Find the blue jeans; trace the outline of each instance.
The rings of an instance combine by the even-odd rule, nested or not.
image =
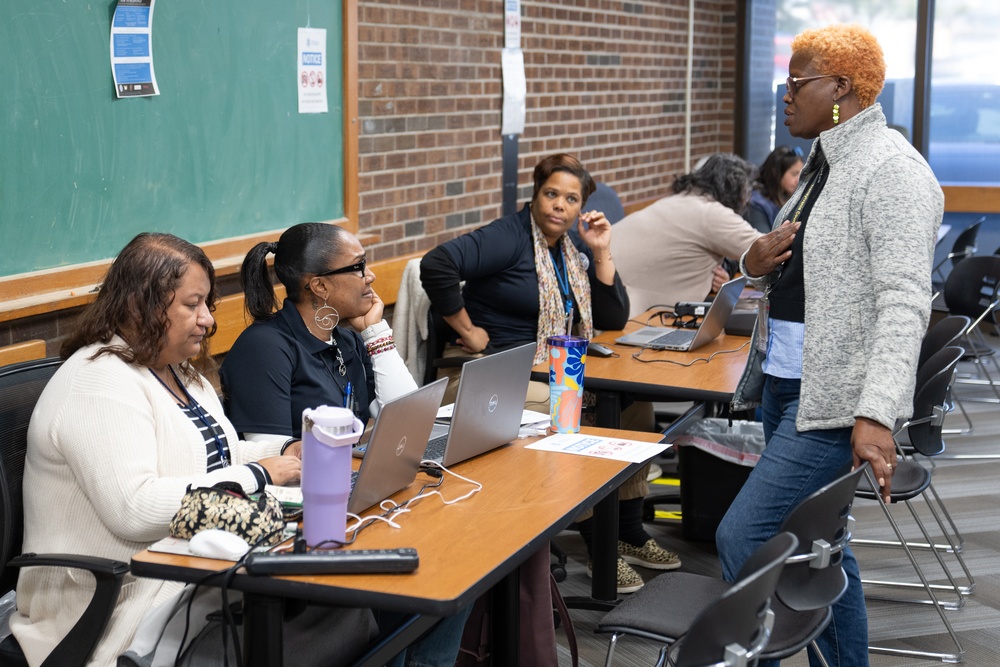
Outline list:
[[[389,662],[385,667],[453,667],[458,656],[462,636],[465,624],[472,609],[472,603],[453,615],[442,618],[430,631]],[[410,615],[404,614],[397,614],[393,612],[379,611],[376,615],[380,626],[391,627],[400,623]]]
[[[788,514],[804,499],[820,488],[837,479],[839,473],[852,462],[851,428],[796,432],[795,421],[799,404],[800,381],[766,376],[762,402],[762,417],[766,446],[761,458],[717,529],[716,540],[725,579],[733,582],[744,563],[758,546],[777,533]],[[843,566],[848,578],[848,592],[833,606],[833,619],[817,642],[831,667],[863,667],[868,665],[868,629],[865,602],[856,559],[848,548],[844,553]],[[810,651],[810,665],[817,665]]]

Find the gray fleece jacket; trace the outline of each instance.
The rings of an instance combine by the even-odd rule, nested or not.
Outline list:
[[[911,416],[918,350],[930,316],[932,263],[937,231],[943,215],[943,193],[927,163],[899,132],[888,128],[880,105],[876,103],[849,120],[819,135],[802,172],[799,188],[782,209],[779,220],[789,218],[814,170],[818,142],[830,166],[829,177],[804,226],[803,257],[805,300],[805,330],[800,401],[796,425],[799,431],[852,427],[856,417],[866,417],[892,428],[897,419]],[[747,367],[734,394],[733,409],[745,409],[759,405],[763,384],[762,357],[753,341]],[[765,289],[779,274],[750,279],[758,289]],[[744,255],[740,269],[747,274]]]

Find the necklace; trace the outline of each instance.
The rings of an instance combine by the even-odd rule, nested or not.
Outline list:
[[[182,410],[187,409],[202,423],[211,435],[221,463],[223,467],[229,466],[228,450],[220,437],[216,427],[202,407],[190,395],[179,379],[171,366],[166,366],[187,400],[182,399],[151,367],[150,371],[157,380],[171,395],[175,399]]]
[[[334,336],[331,334],[330,342],[335,352],[336,357],[337,369],[341,377],[346,376],[347,370],[342,352]]]

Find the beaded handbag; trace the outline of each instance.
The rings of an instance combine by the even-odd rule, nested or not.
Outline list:
[[[280,502],[273,496],[264,492],[256,498],[247,497],[240,485],[232,482],[221,482],[211,487],[188,488],[181,502],[181,506],[169,524],[169,536],[187,540],[202,530],[219,529],[238,535],[251,545],[262,544],[274,544],[280,541],[284,524]]]

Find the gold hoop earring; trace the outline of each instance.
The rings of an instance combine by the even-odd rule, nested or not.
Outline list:
[[[339,312],[333,307],[328,304],[324,298],[323,305],[317,308],[314,314],[314,320],[317,327],[325,331],[332,331],[337,325],[340,319]]]
[[[835,125],[839,123],[840,117],[840,108],[838,103],[834,103],[832,113],[833,124]]]

